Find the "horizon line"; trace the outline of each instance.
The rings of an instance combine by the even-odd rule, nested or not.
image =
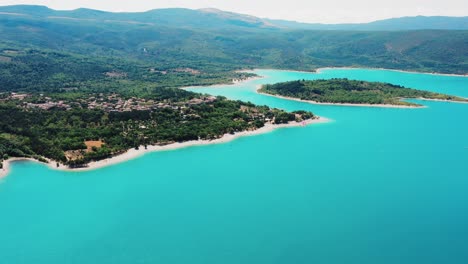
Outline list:
[[[215,10],[227,13],[230,13],[244,16],[248,16],[264,20],[272,20],[292,22],[303,24],[317,24],[326,25],[361,24],[366,24],[385,20],[406,18],[425,17],[429,17],[436,18],[434,17],[455,18],[468,18],[468,16],[460,16],[438,15],[425,15],[419,14],[408,16],[403,16],[385,17],[373,20],[368,20],[365,22],[338,22],[334,23],[324,22],[307,22],[298,20],[294,20],[285,18],[277,18],[263,17],[250,14],[242,13],[231,11],[221,9],[213,7],[194,8],[180,7],[169,7],[148,9],[140,11],[114,11],[98,9],[86,7],[81,7],[70,9],[58,9],[45,5],[23,4],[18,4],[14,5],[0,5],[0,9],[2,7],[26,6],[33,7],[43,7],[55,11],[76,11],[82,9],[101,12],[105,13],[124,14],[124,13],[131,14],[145,13],[158,10],[164,10],[177,9],[198,11],[209,10]]]

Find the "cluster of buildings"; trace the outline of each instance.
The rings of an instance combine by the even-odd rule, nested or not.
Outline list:
[[[200,71],[190,68],[179,68],[171,70],[172,72],[183,73],[188,73],[193,75],[197,75],[201,73]],[[159,70],[152,68],[150,70],[151,73],[159,73],[165,75],[169,73],[169,71],[167,70]]]
[[[25,108],[36,108],[45,110],[49,110],[53,108],[58,108],[68,110],[74,107],[78,107],[90,109],[99,109],[110,112],[149,111],[159,109],[169,108],[176,109],[182,107],[197,105],[205,103],[212,103],[218,99],[213,96],[203,96],[199,98],[195,98],[181,102],[155,101],[156,100],[133,97],[126,99],[117,94],[100,94],[84,99],[78,99],[73,102],[66,102],[61,100],[57,101],[49,97],[45,97],[41,93],[40,97],[33,100],[25,100],[33,95],[24,93],[12,93],[0,99],[1,100],[17,100],[22,101],[21,106]]]
[[[272,121],[272,119],[266,117],[264,113],[261,112],[256,108],[255,107],[241,106],[240,110],[245,113],[246,113],[252,118],[256,120],[264,120],[264,121],[269,123],[273,121],[274,121],[274,117]]]
[[[38,102],[33,103],[29,102],[25,102],[21,105],[26,108],[38,108],[44,110],[49,110],[53,108],[59,108],[67,110],[71,109],[71,106],[63,101],[54,101],[49,97],[44,97],[41,93],[41,100]],[[22,93],[12,93],[3,100],[16,100],[23,101],[27,98],[32,96],[30,94]]]
[[[80,103],[87,105],[87,109],[101,109],[105,111],[112,112],[119,112],[142,111],[149,111],[157,109],[172,108],[177,108],[183,105],[195,105],[205,103],[211,103],[216,101],[216,97],[212,96],[207,96],[199,98],[194,98],[190,100],[184,102],[176,103],[156,101],[151,99],[146,99],[142,98],[132,97],[128,99],[123,99],[117,94],[105,95],[101,94],[96,97],[91,97],[84,102]]]
[[[36,100],[32,102],[22,102],[22,106],[26,108],[37,108],[45,110],[49,110],[53,108],[59,108],[67,110],[71,109],[72,107],[68,104],[63,101],[54,101],[49,97],[45,97],[44,98],[42,94],[40,96],[40,100]],[[13,92],[8,95],[2,99],[0,101],[5,101],[14,100],[23,101],[26,99],[33,96],[31,94],[23,93],[15,93]]]
[[[26,103],[25,106],[27,108],[38,108],[44,110],[49,110],[53,108],[58,108],[62,109],[69,110],[72,108],[69,104],[67,104],[63,101],[53,102],[55,101],[46,101],[48,102],[40,103]]]
[[[23,100],[31,95],[28,94],[18,93],[11,92],[13,93],[8,94],[10,95],[5,96],[3,100]]]

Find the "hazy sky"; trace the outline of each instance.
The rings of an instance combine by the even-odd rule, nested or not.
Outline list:
[[[151,0],[110,1],[106,0],[31,0],[27,1],[15,0],[0,0],[0,5],[29,4],[45,5],[55,9],[73,9],[81,7],[110,11],[126,11],[131,12],[170,7],[201,8],[211,7],[218,8],[223,10],[263,17],[293,20],[305,22],[339,23],[348,22],[366,22],[384,18],[421,15],[431,16],[435,15],[458,16],[468,16],[468,0],[341,0],[290,0],[286,1],[270,0],[168,0],[161,1]]]

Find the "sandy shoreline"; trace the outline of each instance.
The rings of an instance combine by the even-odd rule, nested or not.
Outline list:
[[[258,130],[241,132],[234,134],[226,134],[221,138],[213,140],[207,140],[189,141],[181,143],[175,143],[163,146],[150,146],[145,150],[142,145],[139,150],[131,149],[124,153],[104,160],[89,163],[87,167],[71,169],[64,165],[56,166],[56,162],[44,163],[51,169],[65,171],[87,171],[101,168],[128,161],[139,157],[147,153],[159,151],[167,151],[194,146],[198,146],[210,144],[219,144],[228,142],[240,137],[247,136],[256,135],[270,132],[278,128],[302,126],[302,123],[293,122],[289,124],[276,125],[268,124]],[[259,92],[261,84],[254,90],[259,94],[283,99],[320,105],[350,106],[357,107],[403,108],[424,108],[428,106],[412,106],[380,104],[372,104],[324,103],[268,94]],[[252,69],[240,70],[237,72],[254,72],[260,70],[273,70],[303,73],[312,73],[319,74],[321,70],[334,69],[353,69],[376,70],[385,70],[398,72],[435,75],[463,77],[468,77],[468,74],[462,75],[453,74],[433,73],[419,72],[380,68],[346,67],[325,67],[310,71],[285,70],[275,69]],[[203,88],[210,87],[214,88],[229,85],[233,86],[260,79],[266,78],[268,76],[254,76],[243,80],[235,81],[225,84],[217,84],[205,86],[193,86],[181,87],[181,89],[195,88]],[[36,160],[28,158],[12,158],[3,162],[3,169],[0,169],[0,180],[9,174],[11,163],[19,161],[25,161],[40,162]],[[320,116],[319,119],[306,121],[306,125],[317,123],[322,123],[330,121]],[[419,100],[435,101],[457,103],[468,103],[466,102],[452,101],[436,99],[413,98]]]
[[[459,77],[468,77],[468,74],[452,74],[442,73],[432,72],[434,73],[426,72],[408,71],[395,69],[379,68],[375,68],[357,67],[325,67],[321,68],[317,68],[316,73],[320,73],[321,70],[325,70],[342,69],[344,70],[349,69],[354,69],[373,70],[382,70],[398,72],[405,73],[419,74],[436,75],[444,76]]]
[[[425,108],[428,106],[416,106],[402,105],[380,104],[363,104],[341,103],[329,103],[319,102],[308,100],[304,100],[296,98],[277,95],[275,95],[264,93],[258,92],[261,88],[261,86],[257,86],[256,92],[259,94],[272,97],[288,100],[300,102],[313,104],[320,105],[344,106],[361,107],[366,107],[387,108],[408,108],[412,109],[419,108]],[[451,101],[446,101],[449,102],[453,102]],[[416,98],[414,99],[418,99],[420,98]]]
[[[303,100],[291,97],[282,96],[278,95],[274,95],[258,92],[262,85],[258,85],[255,90],[255,92],[262,95],[274,97],[289,100],[319,105],[345,106],[358,107],[364,107],[387,108],[401,108],[405,109],[427,108],[427,106],[415,106],[403,105],[381,104],[363,104],[341,103],[327,103],[307,100]],[[320,70],[329,69],[358,69],[381,70],[385,70],[408,73],[430,74],[433,75],[444,75],[451,76],[468,77],[468,75],[457,75],[445,74],[431,73],[413,72],[400,70],[396,70],[381,68],[367,68],[335,67],[327,67],[323,68],[320,68],[313,72],[289,70],[278,70],[281,71],[303,73],[310,73],[319,74]],[[268,76],[254,76],[243,80],[227,84],[218,84],[206,86],[193,86],[183,87],[180,89],[214,88],[221,88],[228,85],[233,86],[260,79],[268,78]],[[449,102],[456,103],[466,103],[468,102],[453,101],[437,99],[415,98],[409,98],[413,99],[431,101]],[[258,70],[277,70],[275,69],[258,69],[260,68],[252,70],[251,69],[245,70],[241,70],[238,72],[247,72],[254,73]]]
[[[422,98],[410,98],[412,99],[426,101],[444,102],[453,103],[467,104],[468,102],[464,101],[448,100],[438,99]],[[468,101],[468,98],[461,97],[459,98],[467,99]]]
[[[261,76],[253,76],[245,79],[239,80],[232,80],[232,82],[230,83],[218,84],[206,85],[194,86],[190,86],[180,87],[180,89],[196,89],[201,88],[199,89],[206,88],[220,88],[224,86],[235,86],[241,84],[242,84],[256,80],[262,79],[265,77]],[[249,70],[250,72],[253,70]],[[246,72],[248,71],[243,71]]]
[[[319,105],[326,105],[341,106],[364,107],[390,108],[408,108],[412,109],[421,108],[426,108],[428,107],[423,105],[419,106],[402,105],[382,104],[364,104],[342,103],[327,103],[308,100],[304,100],[296,98],[270,94],[259,92],[262,86],[260,84],[256,89],[256,93],[263,95],[288,100],[301,102]],[[467,104],[468,102],[451,100],[436,99],[424,98],[404,98],[406,99],[410,99],[426,101],[444,102],[451,103],[456,103]]]
[[[233,134],[226,134],[221,138],[213,140],[197,140],[171,144],[163,146],[148,146],[146,150],[144,146],[140,146],[139,150],[131,149],[124,153],[107,159],[89,163],[87,167],[81,168],[70,168],[61,164],[58,168],[55,162],[52,161],[46,164],[49,168],[54,170],[78,172],[81,171],[89,171],[121,163],[140,157],[147,153],[162,151],[167,151],[190,147],[195,146],[199,146],[213,144],[220,144],[229,142],[241,137],[247,136],[251,136],[270,132],[278,128],[295,127],[303,126],[320,123],[324,123],[330,120],[319,116],[319,119],[309,120],[302,122],[291,122],[287,124],[282,124],[278,125],[268,124],[261,128],[253,131],[245,131]],[[11,167],[11,163],[21,161],[25,161],[40,162],[36,160],[28,158],[11,158],[3,163],[4,168],[0,172],[0,179],[8,175]]]
[[[441,76],[462,77],[468,77],[468,74],[463,75],[457,74],[432,73],[426,72],[409,71],[393,69],[381,68],[350,67],[323,67],[313,70],[309,71],[301,70],[274,69],[268,68],[258,68],[252,69],[238,70],[235,72],[241,72],[252,73],[257,74],[254,72],[261,70],[267,70],[289,72],[300,73],[319,74],[323,70],[344,69],[342,70],[351,69],[376,70],[382,70],[414,74],[418,74],[437,75]],[[268,78],[268,76],[252,76],[254,77],[249,77],[243,80],[239,80],[229,83],[208,85],[192,86],[181,87],[180,89],[186,89],[209,88],[217,88],[223,86],[233,86],[260,79]],[[350,104],[346,106],[358,106],[381,107],[394,107],[394,105],[370,105]],[[317,103],[315,104],[329,104],[327,103]],[[427,100],[425,99],[416,98],[422,100]],[[340,105],[347,105],[343,104],[337,104]],[[290,99],[288,98],[282,98],[285,99]],[[401,109],[402,107],[397,106]],[[413,109],[414,107],[409,106]]]
[[[354,69],[371,70],[381,70],[398,72],[405,73],[417,74],[438,75],[442,76],[461,77],[468,77],[468,73],[466,74],[453,74],[432,72],[426,72],[410,71],[394,69],[381,68],[359,67],[321,67],[323,68],[319,68],[312,70],[309,71],[305,70],[293,70],[281,69],[263,68],[247,69],[242,72],[256,73],[255,72],[255,71],[262,70],[270,70],[288,72],[303,73],[307,73],[318,74],[322,71],[325,70],[334,70],[332,69],[343,70],[350,69],[350,70]]]

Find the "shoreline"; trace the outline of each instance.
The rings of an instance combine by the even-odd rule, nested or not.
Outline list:
[[[462,77],[468,77],[468,73],[464,74],[451,74],[447,73],[429,72],[422,72],[406,70],[390,69],[386,68],[360,67],[354,67],[347,66],[343,67],[324,67],[318,68],[314,70],[309,71],[305,70],[288,70],[268,68],[256,68],[253,70],[248,69],[244,71],[254,73],[258,70],[271,70],[288,72],[305,73],[320,74],[321,71],[326,70],[353,70],[357,69],[366,70],[381,70],[398,72],[405,73],[416,74],[437,75],[441,76]]]
[[[255,93],[259,94],[274,97],[287,100],[302,102],[319,105],[343,106],[358,107],[390,108],[413,109],[426,108],[428,107],[423,105],[419,106],[400,105],[384,104],[364,104],[342,103],[329,103],[306,100],[302,100],[297,98],[275,95],[264,93],[258,92],[262,85],[258,85],[255,89]],[[320,71],[330,69],[352,69],[375,70],[383,70],[407,73],[422,74],[458,77],[468,77],[468,74],[464,75],[451,74],[418,72],[381,68],[371,68],[349,67],[322,67],[324,68],[319,68],[314,71],[306,71],[288,70],[260,68],[240,70],[235,72],[247,72],[256,74],[255,72],[259,70],[267,70],[291,72],[299,73],[303,73],[320,74]],[[182,87],[179,89],[215,88],[220,88],[223,86],[234,86],[239,84],[248,82],[256,80],[268,78],[268,76],[263,76],[260,75],[256,76],[250,77],[244,80],[236,81],[226,84],[217,84],[206,86],[192,86]],[[410,99],[414,99],[419,100],[443,102],[458,103],[468,103],[461,101],[454,101],[437,99],[415,98],[407,98]]]
[[[341,106],[362,107],[388,108],[414,109],[427,108],[427,106],[417,106],[403,105],[381,104],[364,104],[342,103],[330,103],[320,102],[308,100],[304,100],[297,98],[283,96],[279,95],[275,95],[259,92],[261,88],[261,86],[257,86],[256,93],[263,95],[282,99],[300,102],[319,105]],[[448,102],[457,102],[455,101],[445,101]],[[417,98],[413,98],[415,99],[422,100],[418,98]]]
[[[395,108],[412,109],[427,108],[428,106],[423,105],[417,106],[403,105],[381,104],[364,104],[342,103],[332,103],[320,102],[309,100],[304,100],[297,98],[271,94],[259,92],[262,86],[258,85],[255,90],[257,94],[288,100],[307,103],[319,105],[345,106],[358,107],[365,107],[388,108]],[[457,103],[464,104],[468,104],[468,102],[464,101],[449,100],[437,99],[424,98],[418,97],[420,98],[404,98],[402,99],[411,100],[432,101],[436,102]],[[467,97],[463,99],[468,99]]]
[[[452,100],[436,99],[424,98],[418,97],[420,98],[408,98],[410,99],[426,101],[443,102],[451,103],[455,103],[466,104],[468,103],[468,101],[461,101]],[[467,99],[468,100],[468,98],[462,97],[459,98]]]
[[[40,163],[40,161],[30,158],[11,158],[3,162],[3,167],[0,171],[0,184],[2,180],[7,177],[9,173],[11,169],[10,170],[11,163],[21,161],[27,161],[36,162]]]
[[[309,70],[311,71],[303,70],[299,70],[283,69],[265,68],[256,68],[252,70],[250,69],[243,71],[249,73],[254,73],[257,71],[265,70],[272,71],[290,72],[293,73],[306,73],[311,74],[309,73],[316,74],[317,74],[319,69]]]
[[[245,83],[261,79],[266,78],[263,76],[253,76],[245,79],[239,80],[233,80],[229,83],[225,83],[208,85],[190,86],[186,86],[178,88],[183,90],[188,89],[194,89],[213,88],[221,88],[221,86],[234,86]],[[242,72],[246,72],[248,71],[244,71]]]
[[[139,150],[131,149],[122,154],[106,159],[89,163],[87,167],[77,168],[70,168],[61,164],[56,168],[56,162],[43,163],[47,166],[51,169],[55,170],[72,172],[89,171],[125,162],[139,157],[152,152],[176,150],[187,147],[226,143],[244,136],[251,136],[270,132],[279,128],[303,126],[303,123],[291,122],[292,123],[278,125],[268,124],[261,128],[253,131],[245,131],[232,134],[226,134],[221,138],[213,140],[198,140],[179,143],[175,143],[163,146],[154,145],[150,146],[146,149],[141,145]],[[254,73],[259,70],[269,70],[303,73],[320,74],[321,70],[346,69],[383,70],[408,73],[434,75],[458,77],[468,77],[468,75],[421,72],[392,69],[380,68],[352,67],[324,67],[309,71],[292,70],[265,68],[260,68],[240,70],[235,72],[247,72]],[[416,109],[417,108],[427,108],[427,106],[413,106],[382,104],[362,104],[340,103],[325,103],[269,94],[258,92],[262,85],[258,85],[255,90],[256,93],[277,98],[294,101],[319,105],[362,107],[391,108]],[[266,78],[269,76],[262,76],[258,75],[247,78],[243,80],[234,80],[230,83],[207,85],[179,87],[181,89],[214,88],[228,85],[233,86],[252,81]],[[11,158],[3,162],[3,167],[0,171],[0,182],[8,175],[11,169],[11,163],[21,161],[28,161],[42,163],[31,158]],[[327,118],[320,117],[317,119],[306,121],[306,125],[329,122]],[[411,99],[431,101],[457,103],[467,103],[467,102],[444,100],[439,99],[411,98]]]
[[[366,70],[381,70],[397,72],[413,74],[419,74],[434,75],[456,77],[468,77],[468,73],[463,75],[459,74],[452,74],[442,73],[432,72],[434,73],[426,72],[409,71],[403,70],[382,68],[360,67],[347,67],[323,67],[308,71],[304,70],[291,70],[285,69],[263,68],[259,68],[239,70],[235,71],[240,73],[244,72],[257,74],[256,71],[265,70],[278,71],[298,73],[319,74],[324,70],[347,70],[359,69]],[[180,89],[215,88],[222,86],[234,86],[239,84],[266,78],[269,76],[256,75],[258,76],[249,77],[243,80],[233,81],[229,83],[224,83],[208,85],[188,86],[180,87]],[[359,106],[359,104],[352,104],[349,106]],[[383,105],[379,107],[385,107],[388,105]],[[420,99],[425,101],[426,99]],[[393,106],[392,104],[387,106]],[[432,99],[427,99],[428,101]],[[451,100],[447,102],[452,102]],[[316,104],[321,104],[320,102]]]
[[[147,146],[147,149],[140,145],[139,150],[133,148],[128,150],[124,153],[110,158],[98,161],[90,162],[87,167],[79,168],[70,168],[62,164],[58,167],[56,167],[56,162],[52,161],[43,164],[54,170],[70,172],[81,172],[94,170],[122,163],[135,159],[149,153],[155,152],[176,150],[196,146],[201,146],[215,144],[223,144],[245,136],[251,136],[268,133],[280,128],[285,128],[305,126],[321,123],[325,123],[330,121],[328,118],[318,117],[317,119],[313,119],[302,122],[295,122],[295,121],[285,124],[267,124],[263,127],[252,131],[244,131],[233,134],[225,134],[220,138],[212,140],[196,140],[170,144],[162,146],[156,145]],[[3,168],[0,172],[0,181],[7,176],[11,170],[11,163],[22,161],[27,161],[43,163],[31,158],[12,158],[3,162]]]
[[[320,71],[325,70],[332,70],[336,69],[340,70],[340,69],[344,70],[348,69],[350,70],[354,69],[371,70],[382,70],[398,72],[404,73],[417,74],[437,75],[441,76],[462,77],[468,77],[468,73],[466,74],[451,74],[447,73],[427,72],[422,72],[407,70],[390,69],[384,68],[378,68],[358,67],[325,67],[321,68],[317,68],[316,73],[320,73]]]

